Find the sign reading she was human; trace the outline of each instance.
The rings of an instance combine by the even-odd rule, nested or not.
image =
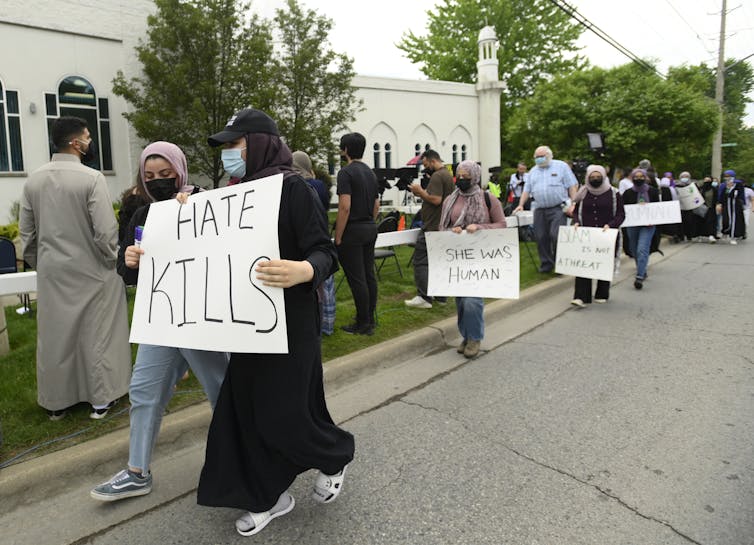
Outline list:
[[[457,296],[519,299],[519,246],[517,229],[503,229],[480,230],[470,233],[464,231],[459,234],[448,231],[426,233],[429,271],[428,278],[428,294],[434,296]]]
[[[619,230],[611,228],[604,232],[602,228],[586,227],[560,226],[559,231],[556,254],[555,272],[564,275],[601,280],[613,281],[616,240]]]
[[[640,204],[624,205],[625,220],[620,227],[643,226],[648,226],[681,223],[680,207],[678,201],[665,201],[661,202],[652,202]]]
[[[254,269],[258,262],[279,258],[278,233],[278,217],[283,175],[275,176],[192,195],[183,206],[175,199],[151,204],[143,232],[138,283],[130,337],[130,342],[229,352],[288,353],[283,289],[264,286],[256,277]]]

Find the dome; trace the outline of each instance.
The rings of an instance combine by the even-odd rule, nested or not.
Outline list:
[[[498,40],[495,30],[493,26],[486,26],[480,30],[479,35],[478,42],[487,41],[491,40],[496,41]]]

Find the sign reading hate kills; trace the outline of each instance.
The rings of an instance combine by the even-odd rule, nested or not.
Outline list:
[[[681,223],[681,219],[679,201],[664,201],[662,202],[653,202],[638,204],[624,205],[625,219],[620,227],[643,226],[648,226]]]
[[[450,231],[426,233],[429,271],[428,280],[428,294],[432,296],[456,296],[519,299],[519,245],[517,229],[488,229],[469,233],[463,231],[460,235]]]
[[[145,253],[141,256],[138,283],[130,338],[130,342],[228,352],[288,353],[283,289],[264,286],[256,277],[254,268],[258,262],[279,258],[278,233],[278,217],[283,175],[276,175],[264,179],[192,195],[183,206],[173,199],[151,205],[144,228],[141,246]]]
[[[555,272],[564,275],[601,280],[612,281],[615,267],[615,249],[618,230],[613,228],[603,232],[603,228],[586,227],[560,226],[557,245]]]

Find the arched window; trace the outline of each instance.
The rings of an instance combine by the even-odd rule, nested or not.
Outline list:
[[[18,92],[6,89],[0,80],[0,172],[20,172],[24,170],[20,124]]]
[[[427,150],[431,149],[430,144],[428,143],[426,143],[424,147],[424,151],[429,151]]]
[[[390,169],[391,167],[391,145],[390,143],[386,143],[384,147],[385,153],[385,168]]]
[[[421,153],[421,145],[418,143],[416,143],[415,146],[415,156],[419,156]]]
[[[452,149],[452,164],[454,165],[458,163],[458,148],[457,144],[453,144]]]
[[[467,159],[467,147],[465,144],[461,146],[461,160],[464,161]]]
[[[376,142],[373,147],[374,153],[373,157],[374,159],[374,168],[380,168],[380,145]]]
[[[54,120],[61,116],[75,116],[86,120],[92,138],[96,146],[97,156],[87,165],[98,170],[113,171],[108,98],[97,98],[95,91],[91,83],[81,76],[68,76],[60,83],[57,94],[46,92],[45,96],[48,133],[51,137],[51,127]]]

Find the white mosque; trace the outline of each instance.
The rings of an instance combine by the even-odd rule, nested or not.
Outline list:
[[[53,119],[61,115],[75,115],[86,118],[98,146],[99,167],[105,175],[113,199],[133,183],[142,144],[122,115],[130,106],[112,92],[112,80],[119,69],[131,78],[139,73],[140,67],[134,49],[146,28],[146,17],[155,8],[150,0],[108,0],[94,4],[86,0],[69,0],[63,10],[58,0],[26,0],[22,2],[4,2],[0,17],[0,50],[6,53],[0,66],[0,224],[10,221],[10,211],[14,202],[19,200],[26,177],[50,158],[48,129]],[[500,163],[500,97],[504,84],[498,80],[497,38],[492,27],[484,27],[480,33],[477,84],[356,76],[352,82],[364,106],[348,129],[364,134],[367,140],[366,162],[375,168],[399,168],[426,149],[436,149],[447,164],[469,159],[480,161],[484,172]],[[397,195],[385,194],[386,199],[398,199]]]

